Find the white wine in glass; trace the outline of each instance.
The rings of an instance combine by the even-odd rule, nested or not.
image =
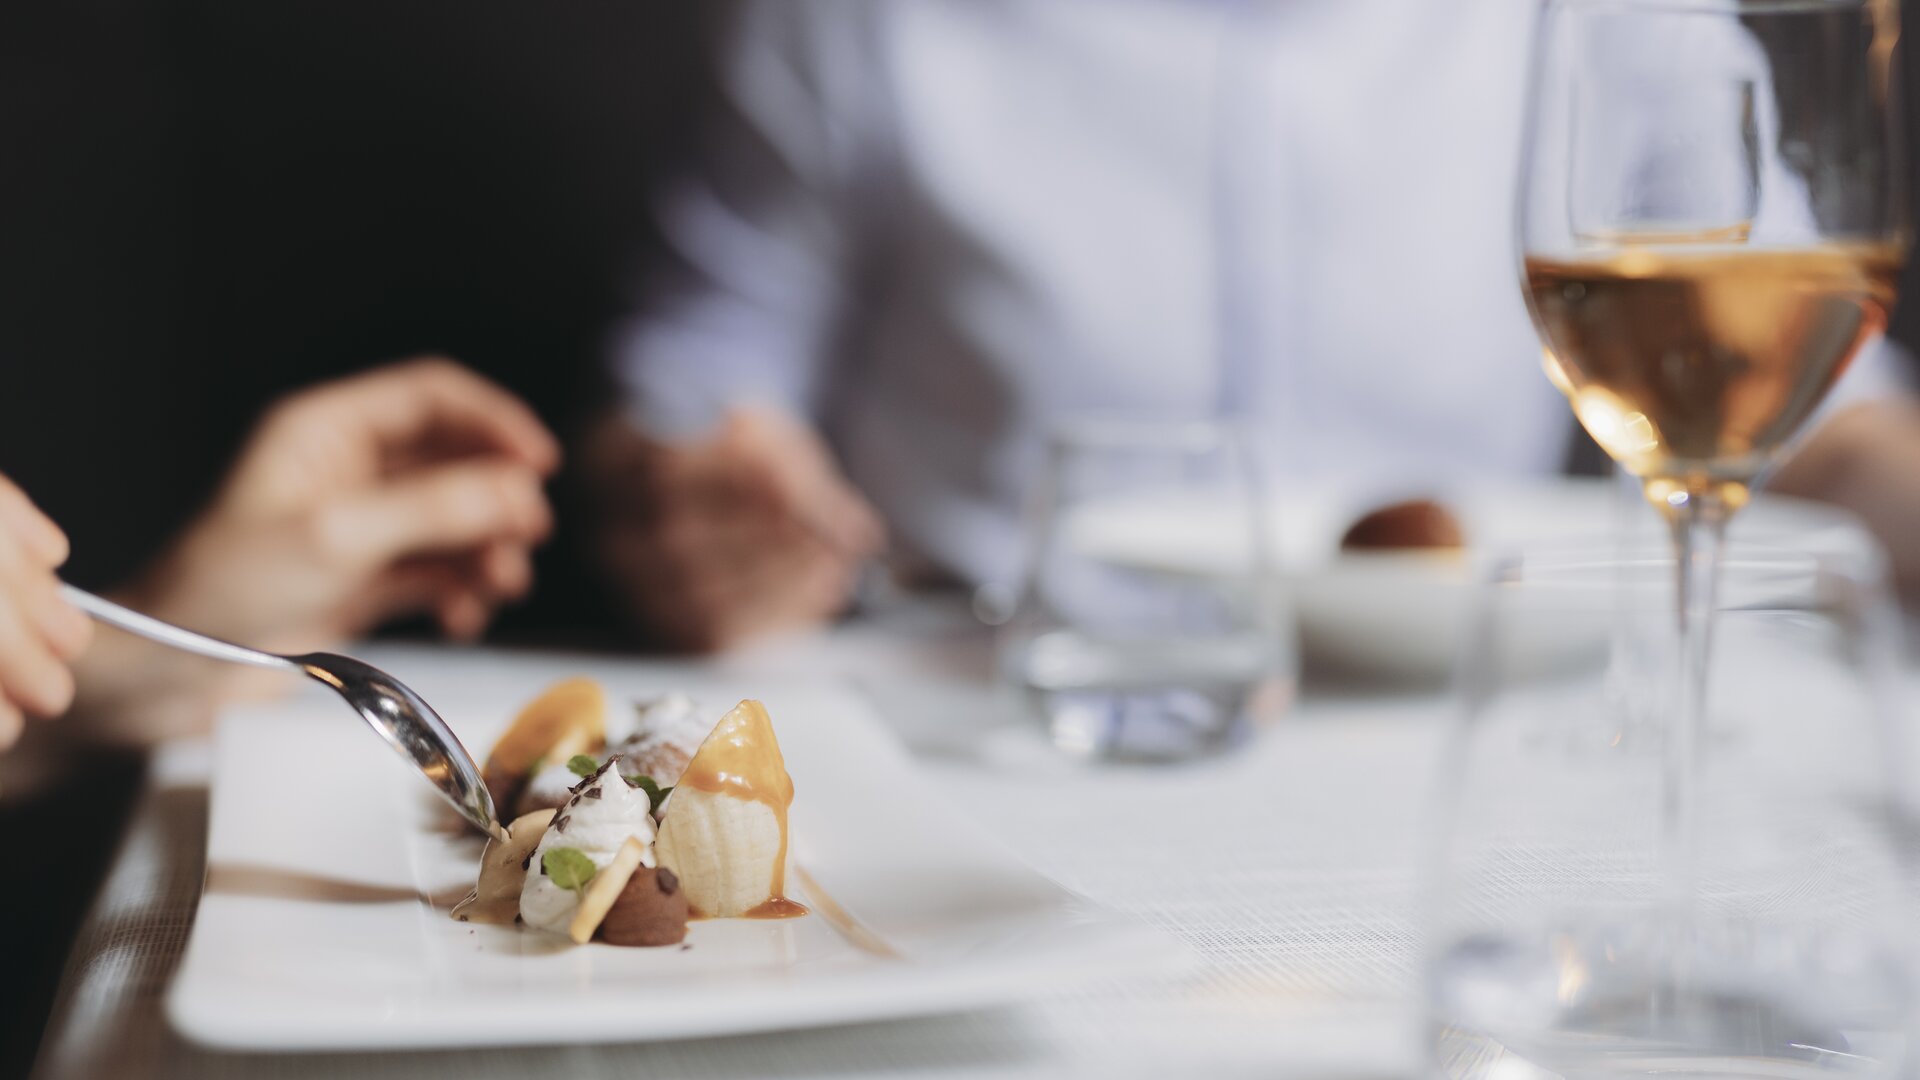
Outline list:
[[[1840,243],[1782,248],[1625,242],[1598,253],[1524,258],[1529,299],[1578,418],[1607,452],[1645,483],[1657,506],[1702,492],[1729,513],[1747,502],[1750,487],[1786,441],[1801,428],[1865,342],[1886,327],[1904,254],[1896,243]]]

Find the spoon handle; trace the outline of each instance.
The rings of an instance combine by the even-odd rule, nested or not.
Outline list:
[[[65,599],[97,620],[171,647],[214,659],[283,671],[303,672],[303,668],[279,656],[247,648],[181,628],[124,607],[68,584],[62,584],[61,591]]]

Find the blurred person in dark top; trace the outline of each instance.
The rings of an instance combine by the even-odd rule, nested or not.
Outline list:
[[[294,533],[298,514],[240,492],[236,461],[264,409],[297,388],[362,372],[383,358],[448,354],[527,401],[554,431],[567,430],[578,401],[603,401],[588,377],[608,322],[619,314],[625,264],[649,242],[639,191],[678,140],[700,32],[717,4],[448,5],[435,0],[275,4],[112,0],[82,5],[10,5],[0,17],[0,130],[12,151],[0,175],[6,242],[0,245],[0,465],[72,539],[67,580],[221,633],[318,642],[365,631],[383,604],[332,604],[333,586],[294,598],[283,583],[228,591],[219,562],[298,565],[299,555],[264,542],[270,517]],[[168,730],[202,731],[217,699],[254,690],[258,674],[179,656],[100,628],[79,673],[80,708],[55,723],[29,725],[29,744],[0,755],[0,829],[30,842],[14,854],[0,996],[0,1079],[26,1072],[66,948],[141,786],[140,754],[100,752],[87,734],[144,742]],[[568,582],[575,560],[550,542],[536,552],[540,596],[507,605],[494,585],[453,588],[491,563],[511,587],[512,557],[396,560],[413,576],[389,575],[359,595],[418,613],[380,631],[432,635],[429,619],[465,627],[484,608],[489,637],[602,640],[606,624],[590,581]],[[56,740],[88,753],[91,797],[79,801],[60,788],[32,793]],[[157,791],[174,813],[148,823],[192,848],[205,792]],[[365,553],[326,562],[356,570],[315,575],[348,590],[372,580]],[[439,562],[448,603],[420,595],[434,583],[412,567]]]
[[[396,617],[426,613],[454,638],[474,638],[502,605],[531,588],[530,552],[547,536],[552,521],[542,485],[558,465],[558,444],[529,409],[502,388],[446,360],[428,359],[394,365],[290,394],[263,414],[211,500],[152,563],[108,595],[134,608],[203,632],[275,651],[308,652],[363,634]],[[55,570],[66,556],[66,539],[12,484],[0,483],[0,743],[18,733],[17,712],[65,716],[30,730],[20,745],[0,754],[0,828],[20,842],[12,862],[23,883],[0,936],[9,976],[0,982],[0,1075],[27,1068],[72,933],[128,812],[143,789],[139,749],[167,739],[204,733],[221,704],[289,686],[287,678],[181,654],[113,629],[90,635],[85,618],[57,599]],[[89,798],[65,796],[65,782],[85,768]]]
[[[859,567],[881,550],[973,582],[1004,581],[1018,559],[1017,508],[1047,424],[1079,410],[1179,418],[1233,413],[1248,418],[1290,482],[1350,492],[1546,474],[1560,469],[1573,427],[1567,406],[1539,370],[1540,347],[1516,279],[1511,237],[1531,12],[1504,0],[1258,4],[1161,0],[852,0],[836,4],[748,3],[720,60],[721,101],[694,169],[657,207],[678,262],[648,285],[640,312],[612,351],[625,399],[586,441],[581,462],[602,507],[596,549],[630,611],[666,643],[705,650],[830,617],[845,606]],[[1894,404],[1833,413],[1778,482],[1864,509],[1884,536],[1918,523],[1920,425]],[[1890,363],[1869,354],[1835,392],[1836,403],[1891,395]]]

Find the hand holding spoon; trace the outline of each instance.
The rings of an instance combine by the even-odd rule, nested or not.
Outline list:
[[[62,585],[62,596],[97,620],[171,647],[217,660],[303,674],[330,687],[347,701],[384,740],[420,770],[460,815],[494,837],[506,838],[479,769],[440,717],[418,694],[381,670],[349,657],[326,653],[286,656],[251,649],[187,630],[131,610],[69,585]]]

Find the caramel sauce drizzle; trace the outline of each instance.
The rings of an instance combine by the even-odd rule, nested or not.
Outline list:
[[[675,786],[759,802],[772,809],[778,825],[780,839],[769,899],[739,917],[753,919],[776,919],[797,917],[808,913],[806,907],[784,896],[788,845],[788,811],[795,792],[763,703],[746,699],[723,717],[690,762]]]

